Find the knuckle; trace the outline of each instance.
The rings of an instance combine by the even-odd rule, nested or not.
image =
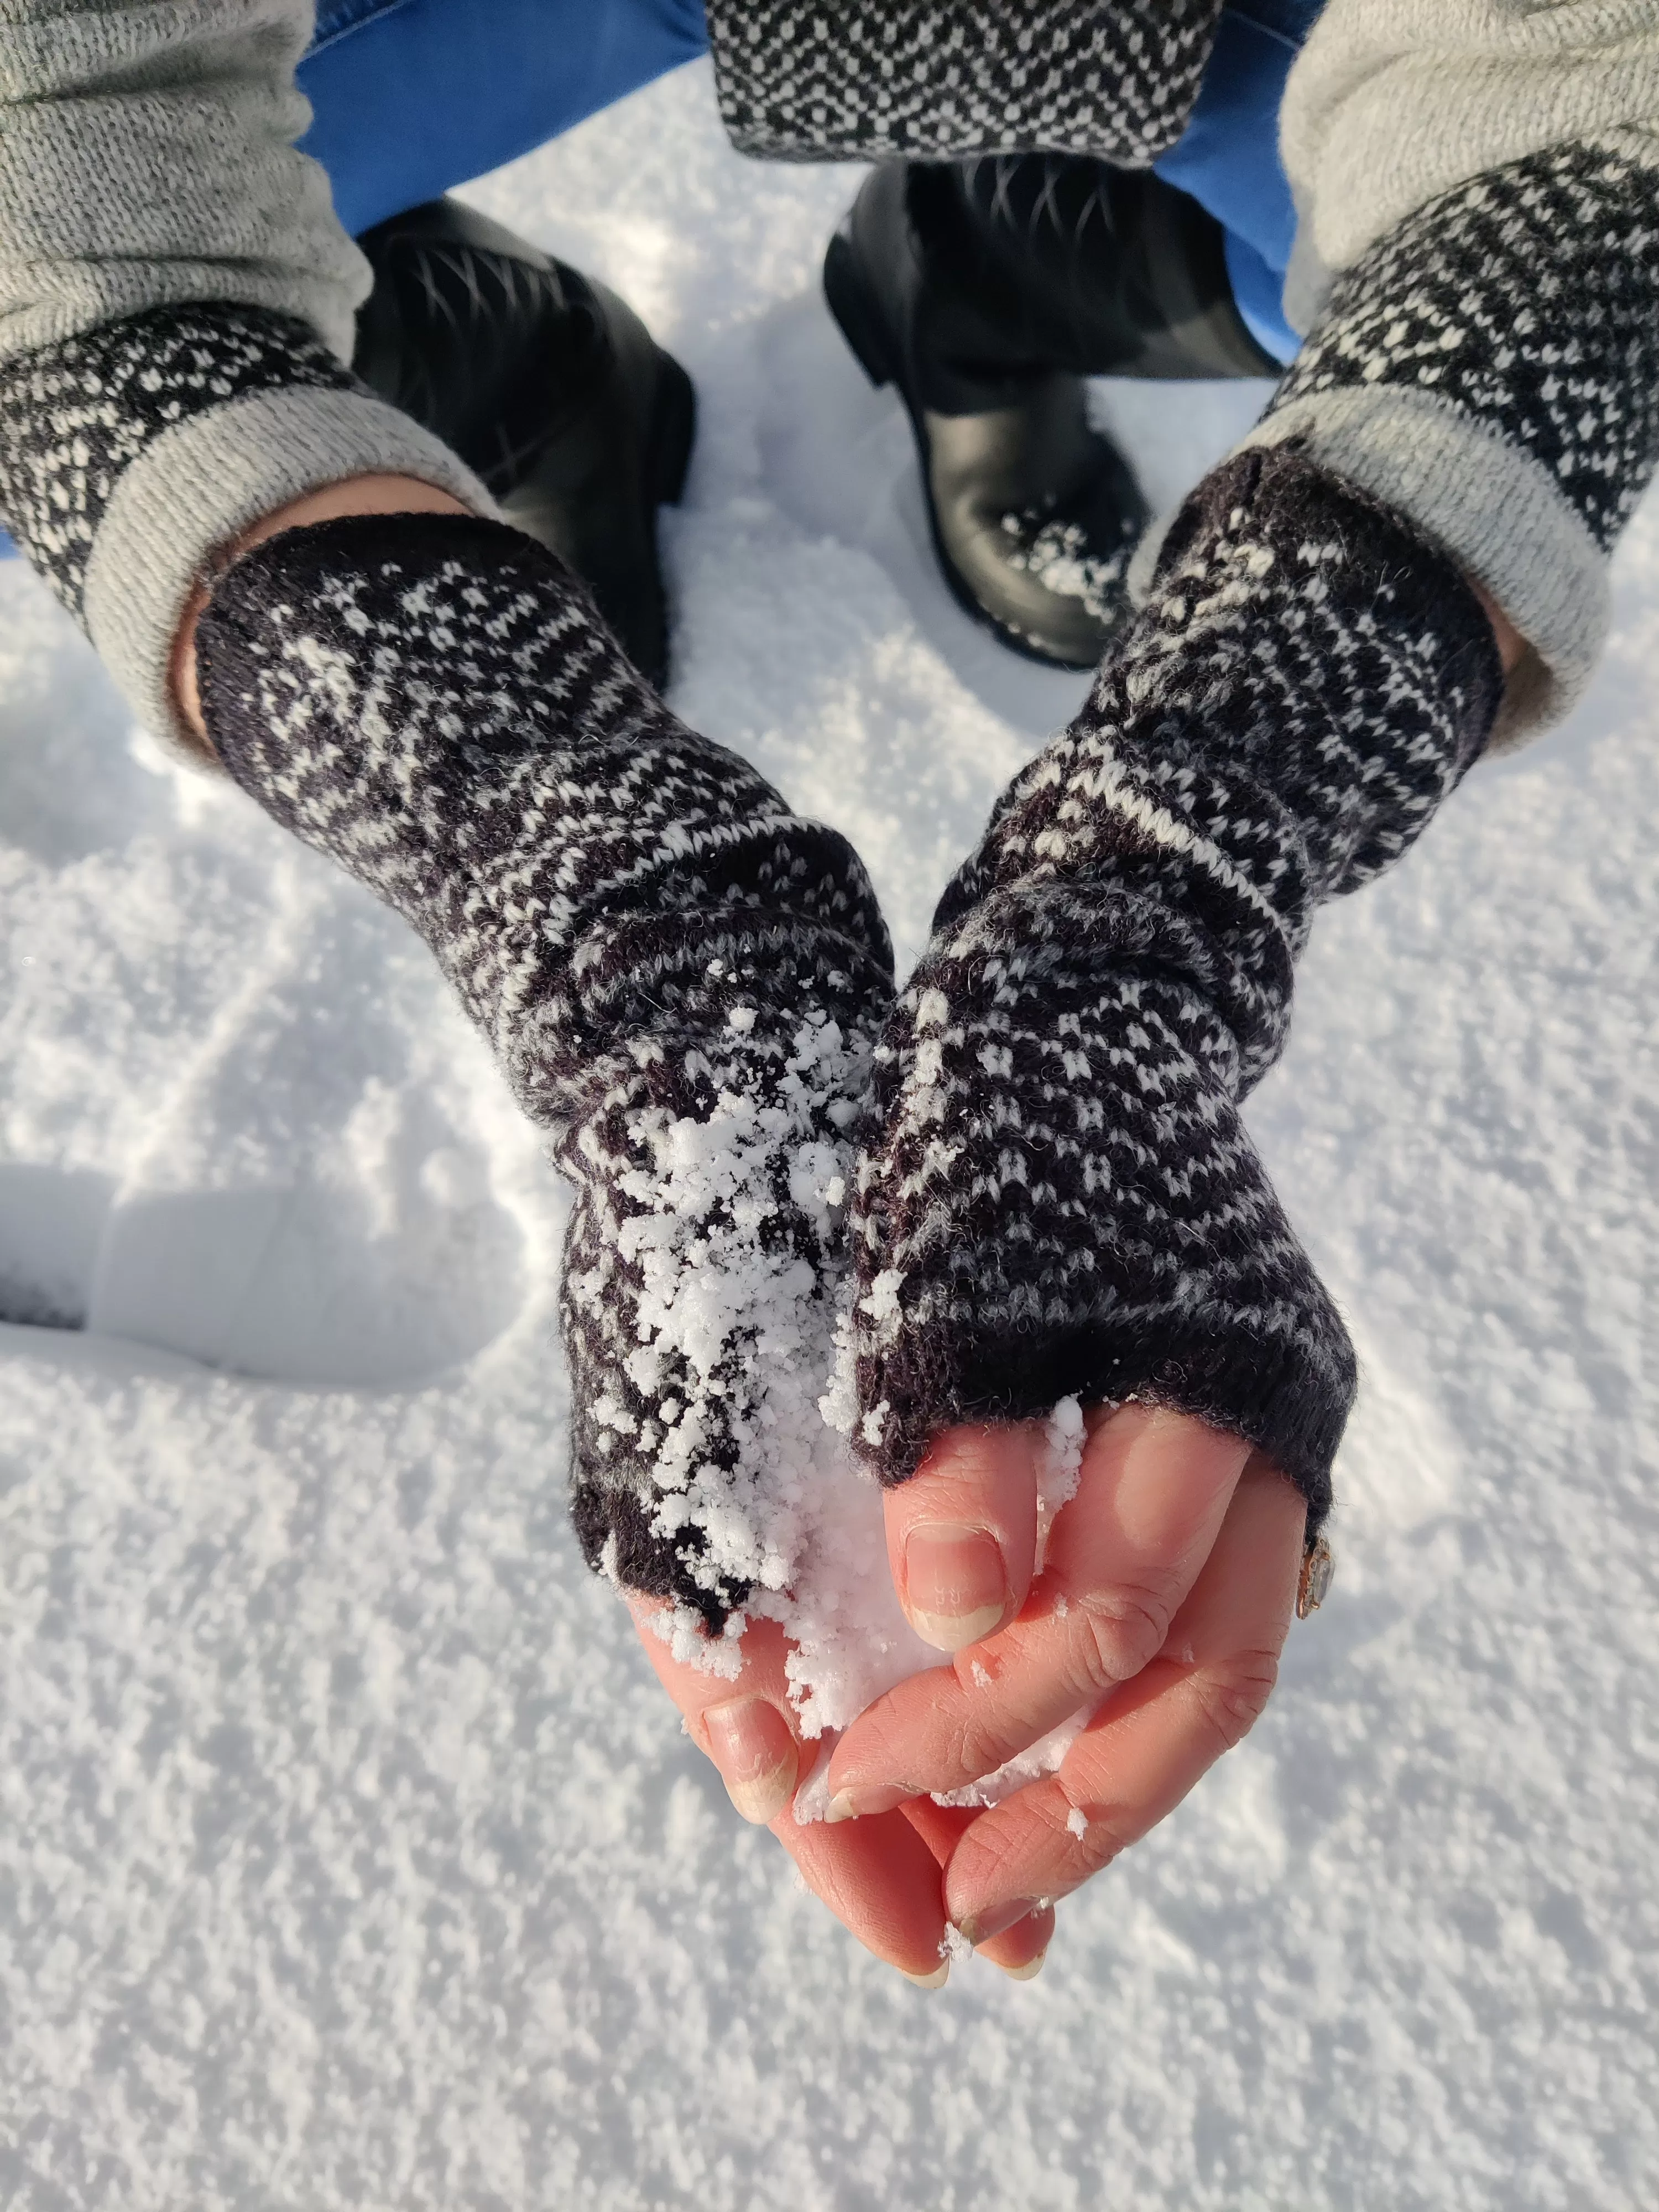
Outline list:
[[[1084,1880],[1092,1879],[1113,1863],[1137,1838],[1109,1823],[1101,1823],[1097,1829],[1092,1822],[1086,1844],[1080,1849]]]
[[[1091,1803],[1075,1808],[1083,1812],[1085,1826],[1080,1837],[1072,1825],[1073,1814],[1056,1822],[1055,1839],[1079,1869],[1079,1881],[1089,1879],[1115,1860],[1136,1838],[1118,1807]]]
[[[1231,1749],[1249,1733],[1266,1707],[1277,1681],[1278,1662],[1276,1653],[1264,1650],[1235,1655],[1223,1668],[1194,1679],[1193,1686],[1201,1721],[1215,1741],[1218,1753]]]
[[[955,1771],[964,1783],[979,1780],[1004,1765],[1012,1753],[1000,1730],[991,1723],[975,1719],[970,1711],[961,1716],[952,1729],[951,1746]]]
[[[908,1716],[898,1695],[890,1691],[860,1716],[843,1740],[845,1756],[836,1755],[836,1770],[840,1782],[888,1781],[908,1775],[908,1766],[916,1763],[914,1726],[908,1725]]]
[[[1152,1586],[1124,1584],[1082,1601],[1083,1632],[1079,1639],[1079,1656],[1089,1687],[1101,1696],[1141,1670],[1160,1650],[1167,1636],[1173,1609],[1170,1594]]]

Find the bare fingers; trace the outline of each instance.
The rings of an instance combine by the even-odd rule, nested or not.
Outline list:
[[[797,1823],[793,1808],[796,1787],[811,1770],[818,1747],[800,1742],[787,1689],[785,1638],[775,1622],[752,1623],[741,1640],[737,1678],[726,1680],[676,1657],[651,1624],[662,1607],[648,1599],[629,1598],[640,1639],[654,1670],[684,1717],[689,1734],[719,1771],[736,1808],[750,1822],[768,1826],[794,1861],[810,1887],[867,1949],[925,1987],[938,1987],[945,1978],[945,1922],[941,1869],[958,1836],[924,1832],[897,1812],[852,1827]],[[1039,1926],[1012,1937],[1007,1954],[1016,1962],[1047,1941]]]
[[[837,1818],[880,1813],[922,1791],[954,1791],[986,1776],[1079,1711],[1091,1709],[1155,1656],[1212,1546],[1249,1454],[1249,1446],[1191,1418],[1133,1405],[1095,1425],[1085,1445],[1077,1494],[1055,1520],[1042,1577],[1030,1581],[1036,1496],[1033,1431],[957,1431],[942,1441],[920,1474],[886,1500],[889,1540],[901,1597],[915,1619],[914,1571],[905,1573],[917,1528],[944,1524],[1012,1532],[1006,1562],[1008,1590],[1024,1601],[999,1629],[956,1651],[951,1664],[911,1679],[874,1703],[846,1732],[834,1754],[830,1778]],[[968,1443],[987,1435],[1028,1440],[1020,1453],[1009,1442],[994,1455]]]
[[[946,1897],[952,1922],[975,1943],[1004,1937],[1079,1886],[1170,1814],[1218,1758],[1250,1728],[1269,1696],[1293,1608],[1304,1541],[1305,1507],[1300,1494],[1265,1462],[1256,1459],[1238,1482],[1212,1551],[1172,1623],[1162,1653],[1105,1701],[1053,1777],[1031,1784],[985,1814],[963,1832],[947,1870]]]
[[[660,1681],[683,1715],[690,1737],[717,1767],[736,1810],[752,1824],[768,1826],[791,1803],[799,1784],[810,1770],[817,1753],[802,1747],[787,1692],[785,1638],[775,1622],[751,1623],[738,1645],[739,1671],[732,1680],[680,1660],[657,1633],[652,1621],[669,1610],[665,1604],[630,1594],[628,1601],[641,1644]]]

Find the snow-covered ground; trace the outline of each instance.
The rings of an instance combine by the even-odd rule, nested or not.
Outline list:
[[[1406,866],[1322,923],[1304,972],[1296,1043],[1251,1113],[1286,1200],[1355,1324],[1368,1390],[1343,1466],[1336,1593],[1293,1639],[1270,1714],[1176,1817],[1063,1911],[1045,1974],[1024,1987],[973,1962],[927,1996],[862,1953],[731,1811],[562,1525],[563,1383],[550,1339],[560,1193],[420,947],[228,790],[176,772],[138,739],[86,649],[16,563],[0,580],[0,2200],[25,2212],[646,2210],[898,2212],[1647,2207],[1659,2201],[1659,1549],[1653,1299],[1659,1224],[1659,505],[1649,502],[1619,557],[1613,650],[1572,726],[1468,785]],[[860,843],[908,955],[998,787],[1083,688],[1012,661],[957,616],[928,568],[902,423],[845,356],[817,296],[817,262],[855,175],[740,164],[720,142],[703,71],[693,69],[477,189],[478,202],[625,289],[698,378],[704,428],[687,506],[666,533],[680,610],[678,707]],[[1177,492],[1261,404],[1243,388],[1102,392],[1157,495]]]

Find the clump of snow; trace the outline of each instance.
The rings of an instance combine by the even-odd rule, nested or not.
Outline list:
[[[839,1225],[854,1167],[851,1145],[836,1133],[867,1078],[867,1048],[830,1019],[811,1015],[798,1023],[781,1069],[764,1058],[732,1065],[713,1114],[702,1121],[641,1111],[629,1126],[635,1155],[648,1162],[624,1179],[637,1212],[622,1228],[621,1249],[639,1271],[638,1346],[628,1360],[629,1379],[652,1408],[643,1420],[617,1403],[609,1416],[656,1486],[655,1532],[671,1545],[695,1528],[701,1542],[681,1555],[705,1588],[740,1581],[751,1586],[745,1610],[709,1638],[690,1608],[665,1608],[656,1628],[679,1659],[727,1677],[737,1671],[737,1638],[749,1618],[775,1619],[790,1637],[789,1686],[806,1736],[844,1727],[873,1695],[939,1657],[914,1634],[896,1601],[888,1573],[880,1492],[831,1419],[849,1384],[836,1373],[853,1287],[837,1253]],[[807,1218],[809,1248],[801,1250],[774,1233],[784,1197]],[[753,1018],[732,1026],[750,1036]]]
[[[622,1228],[621,1249],[639,1270],[638,1346],[628,1359],[629,1379],[653,1409],[643,1419],[613,1402],[607,1418],[636,1452],[660,1497],[653,1528],[669,1544],[695,1528],[700,1542],[680,1553],[692,1576],[710,1590],[739,1580],[750,1587],[744,1609],[709,1638],[690,1607],[665,1607],[655,1628],[678,1659],[730,1680],[738,1669],[737,1639],[749,1619],[773,1619],[787,1632],[789,1692],[808,1739],[842,1729],[880,1692],[940,1660],[911,1628],[896,1600],[888,1567],[881,1492],[849,1444],[854,1286],[836,1237],[855,1165],[850,1144],[835,1133],[867,1078],[867,1048],[821,1014],[799,1022],[781,1070],[763,1058],[732,1067],[713,1114],[701,1121],[641,1110],[629,1129],[636,1155],[650,1162],[623,1179],[637,1211]],[[1085,1428],[1077,1400],[1066,1398],[1045,1423],[1038,1467],[1039,1558],[1054,1516],[1076,1491]],[[1064,1751],[1060,1731],[965,1800],[988,1803],[1028,1774],[1050,1771]],[[877,1330],[895,1324],[902,1275],[890,1270],[857,1303]],[[784,1193],[806,1218],[813,1249],[804,1252],[772,1234]],[[729,1024],[745,1037],[754,1033],[754,1010],[741,1007]]]
[[[741,1580],[751,1587],[744,1609],[709,1638],[690,1607],[665,1607],[655,1628],[678,1659],[731,1680],[739,1668],[737,1640],[749,1619],[775,1620],[789,1638],[788,1690],[807,1739],[843,1729],[878,1694],[941,1660],[909,1627],[890,1583],[880,1489],[852,1450],[847,1431],[854,1285],[842,1261],[800,1252],[770,1236],[783,1191],[807,1218],[818,1255],[836,1253],[838,1218],[855,1168],[850,1145],[832,1133],[868,1074],[865,1048],[821,1015],[799,1023],[781,1074],[765,1062],[748,1064],[762,1093],[723,1088],[714,1114],[702,1121],[641,1112],[629,1125],[635,1151],[651,1162],[623,1180],[637,1208],[620,1238],[642,1282],[629,1378],[654,1409],[643,1421],[616,1404],[609,1418],[637,1449],[660,1495],[653,1528],[669,1544],[695,1528],[700,1542],[680,1555],[704,1588]],[[1066,1398],[1045,1423],[1038,1467],[1039,1559],[1054,1516],[1076,1492],[1085,1428],[1078,1401]],[[1053,1771],[1071,1739],[1061,1729],[956,1802],[990,1803],[1031,1774]],[[878,1329],[897,1317],[900,1274],[885,1273],[858,1304]],[[732,1448],[714,1461],[708,1448],[716,1435]],[[808,1791],[797,1800],[799,1819],[817,1802]]]
[[[1078,600],[1097,622],[1109,624],[1121,610],[1123,585],[1133,547],[1124,547],[1104,557],[1090,550],[1085,528],[1074,521],[1044,520],[1034,528],[1030,518],[1011,513],[1001,518],[1001,530],[1013,543],[1007,556],[1010,567],[1030,574],[1047,589],[1058,596]]]
[[[1040,1576],[1044,1568],[1049,1537],[1057,1513],[1077,1495],[1086,1433],[1082,1407],[1075,1396],[1066,1396],[1058,1402],[1044,1425],[1036,1469],[1038,1506],[1035,1572]]]
[[[708,1120],[640,1113],[629,1127],[635,1149],[651,1163],[622,1179],[638,1212],[623,1225],[619,1243],[641,1283],[629,1378],[653,1410],[629,1441],[662,1497],[654,1527],[666,1542],[695,1527],[704,1547],[692,1570],[706,1588],[741,1580],[776,1593],[791,1580],[806,1535],[826,1430],[817,1406],[825,1383],[825,1342],[833,1332],[836,1277],[772,1231],[785,1195],[806,1216],[812,1246],[830,1250],[850,1169],[845,1144],[834,1141],[831,1106],[857,1093],[866,1060],[860,1048],[822,1016],[801,1021],[781,1073],[762,1060],[748,1064],[752,1089],[723,1088]]]

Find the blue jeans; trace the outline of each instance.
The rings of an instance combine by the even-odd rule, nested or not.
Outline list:
[[[320,0],[315,39],[298,72],[299,85],[313,106],[313,124],[301,145],[328,170],[340,220],[352,235],[529,150],[707,49],[703,0]]]
[[[1278,115],[1291,69],[1326,0],[1229,0],[1194,111],[1181,141],[1154,165],[1160,176],[1200,201],[1223,226],[1228,271],[1239,314],[1263,349],[1282,363],[1293,359],[1301,341],[1285,321],[1280,297],[1296,229],[1295,212],[1278,149]]]
[[[707,48],[702,0],[322,0],[315,41],[299,73],[316,118],[302,145],[328,169],[342,222],[354,234],[526,151]],[[1161,175],[1199,200],[1223,224],[1234,297],[1250,331],[1275,358],[1289,361],[1298,343],[1285,322],[1279,298],[1296,222],[1277,148],[1277,116],[1291,65],[1325,0],[1230,0],[1194,111],[1181,142],[1156,165]]]
[[[320,0],[315,39],[299,70],[299,82],[313,106],[313,122],[301,145],[328,170],[341,222],[354,234],[525,152],[707,50],[703,0]],[[1196,198],[1224,226],[1229,274],[1241,315],[1260,343],[1278,360],[1290,361],[1299,342],[1285,323],[1279,298],[1296,222],[1277,148],[1277,114],[1291,63],[1325,0],[1230,0],[1197,102],[1182,140],[1155,165],[1164,179]],[[15,549],[0,531],[0,556]]]
[[[322,0],[315,41],[299,73],[316,117],[303,145],[329,172],[341,221],[354,234],[527,150],[707,49],[702,0]],[[1282,362],[1294,356],[1298,340],[1285,322],[1279,296],[1295,230],[1293,206],[1277,149],[1277,118],[1290,68],[1325,0],[1229,0],[1198,100],[1182,141],[1155,165],[1166,180],[1195,197],[1224,226],[1229,274],[1240,313],[1261,344]]]

